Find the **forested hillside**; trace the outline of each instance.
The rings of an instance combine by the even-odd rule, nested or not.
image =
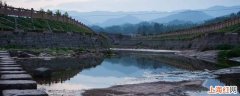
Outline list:
[[[199,24],[197,23],[187,22],[185,21],[175,20],[166,24],[157,23],[153,22],[142,22],[138,24],[129,24],[119,25],[108,27],[103,28],[98,26],[94,26],[90,27],[95,31],[98,32],[115,33],[120,33],[124,35],[137,35],[135,34],[142,35],[154,35],[163,33],[176,31],[179,30],[187,29],[203,25],[213,24],[215,23],[222,22],[229,19],[233,18],[240,17],[240,12],[236,13],[233,13],[225,16],[217,17],[213,19],[211,19]]]

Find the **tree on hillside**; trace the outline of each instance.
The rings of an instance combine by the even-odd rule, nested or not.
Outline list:
[[[60,10],[58,10],[55,12],[56,16],[61,16],[61,14]]]
[[[44,11],[44,9],[41,8],[40,11],[42,14]]]
[[[239,16],[240,16],[240,11],[236,14]]]
[[[2,0],[0,0],[0,4],[2,7],[3,4]]]
[[[65,12],[63,15],[67,17],[69,16],[68,12]]]
[[[163,30],[164,26],[163,24],[155,23],[154,24],[154,33],[156,34],[160,32],[161,32],[165,31]]]
[[[48,15],[52,15],[54,13],[52,11],[48,9],[47,12]]]
[[[7,5],[6,1],[2,2],[4,1],[0,0],[0,6],[7,6]]]
[[[230,16],[231,17],[236,17],[236,14],[235,13],[231,13]]]
[[[5,0],[3,5],[5,6],[8,6]]]
[[[146,36],[148,32],[146,31],[148,31],[148,27],[146,25],[142,25],[141,27],[140,25],[137,31],[138,31],[138,34],[140,34],[144,36]]]

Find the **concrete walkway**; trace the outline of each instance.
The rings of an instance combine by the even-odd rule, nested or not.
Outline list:
[[[2,93],[2,96],[48,96],[46,92],[39,90],[37,90],[37,85],[36,81],[33,81],[31,75],[27,74],[27,72],[22,69],[21,65],[16,64],[16,62],[12,59],[7,51],[0,51],[0,89]]]

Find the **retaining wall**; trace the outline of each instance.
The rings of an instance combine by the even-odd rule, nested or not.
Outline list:
[[[60,47],[65,48],[74,47],[91,48],[98,47],[102,47],[103,43],[105,43],[101,37],[97,35],[89,36],[91,35],[85,35],[77,33],[47,33],[29,32],[0,32],[0,47],[4,47],[8,46],[13,47],[27,47],[46,48],[51,48]]]

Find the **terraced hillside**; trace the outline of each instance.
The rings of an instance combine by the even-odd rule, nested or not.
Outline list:
[[[73,32],[88,33],[92,33],[91,30],[80,26],[74,25],[76,24],[67,23],[59,21],[43,19],[33,19],[29,18],[21,17],[8,16],[0,15],[0,29],[3,31],[15,31],[13,30],[17,29],[21,31],[30,32],[43,32],[47,31],[58,32]]]

